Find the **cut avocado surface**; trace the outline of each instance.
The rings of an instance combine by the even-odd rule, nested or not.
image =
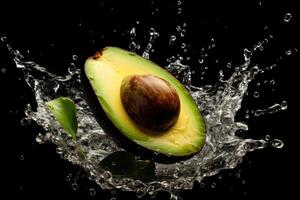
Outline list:
[[[84,70],[85,74],[92,89],[97,98],[98,104],[102,109],[115,128],[119,131],[117,134],[121,134],[134,143],[149,150],[170,156],[186,156],[191,155],[199,151],[203,146],[205,142],[205,123],[196,104],[184,86],[172,75],[167,71],[154,63],[134,53],[115,47],[106,47],[92,57],[88,58],[85,63]],[[160,78],[168,82],[176,90],[180,100],[180,110],[178,118],[175,124],[167,130],[158,132],[143,128],[130,118],[122,103],[120,93],[120,87],[123,79],[130,75],[152,75]],[[100,123],[101,126],[105,126],[105,123]]]

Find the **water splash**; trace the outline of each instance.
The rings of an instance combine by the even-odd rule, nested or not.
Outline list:
[[[272,114],[276,113],[280,111],[286,110],[288,105],[286,101],[283,101],[279,104],[275,104],[267,108],[263,109],[258,109],[254,111],[254,115],[258,117],[259,116],[267,114]]]
[[[140,45],[136,43],[136,38],[135,40],[136,36],[136,27],[132,27],[129,32],[130,40],[129,49],[134,52],[135,52],[140,49]]]
[[[82,167],[89,174],[90,178],[96,182],[104,189],[120,189],[126,191],[135,191],[137,195],[141,197],[147,193],[154,197],[158,191],[169,191],[175,199],[177,192],[184,189],[192,189],[194,180],[200,182],[206,177],[216,175],[221,170],[234,168],[240,163],[247,152],[271,146],[282,149],[283,145],[281,140],[268,138],[257,140],[239,137],[235,134],[241,130],[245,131],[249,129],[246,123],[236,121],[235,115],[241,107],[243,98],[247,91],[249,84],[261,70],[258,66],[249,67],[252,55],[256,50],[260,50],[264,43],[257,43],[252,49],[244,49],[244,63],[237,67],[232,75],[226,81],[221,70],[219,80],[215,85],[207,85],[199,87],[191,85],[192,73],[190,67],[181,63],[182,59],[173,59],[166,68],[184,84],[201,110],[206,122],[207,130],[206,143],[201,152],[187,160],[172,164],[164,164],[156,163],[156,170],[157,180],[150,182],[144,182],[126,177],[116,177],[108,171],[103,170],[98,164],[101,160],[111,153],[122,149],[114,143],[110,136],[106,135],[94,118],[85,100],[80,78],[80,70],[74,66],[69,69],[66,75],[61,76],[51,73],[45,68],[33,62],[23,61],[23,56],[17,51],[8,46],[10,51],[15,55],[15,61],[18,68],[23,71],[26,82],[35,95],[37,106],[37,111],[33,111],[30,105],[26,106],[24,124],[34,120],[44,129],[44,133],[39,133],[36,138],[37,142],[41,144],[47,141],[53,142],[57,147],[57,153],[63,158]],[[78,129],[78,140],[74,141],[65,134],[58,124],[51,116],[44,103],[59,96],[70,96],[77,105]],[[287,108],[287,104],[284,100],[281,104],[276,104],[266,109],[262,109],[255,111],[262,113],[273,113]],[[71,186],[75,191],[79,188],[75,181]],[[154,37],[158,36],[155,30],[150,33]],[[146,58],[149,57],[148,45],[146,50]],[[94,195],[93,189],[90,194]],[[149,43],[153,42],[152,38]]]
[[[149,59],[150,54],[150,50],[155,50],[153,49],[152,49],[154,41],[159,37],[159,33],[153,28],[150,28],[149,32],[150,38],[148,43],[142,55],[144,58]]]

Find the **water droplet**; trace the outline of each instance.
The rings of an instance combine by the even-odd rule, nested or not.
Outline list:
[[[175,56],[171,56],[169,59],[169,62],[174,63],[176,60]]]
[[[260,51],[263,51],[264,50],[264,46],[261,45],[259,48]]]
[[[215,42],[214,38],[211,38],[211,44],[215,44]]]
[[[260,94],[259,96],[259,92],[255,91],[253,95],[255,98],[259,98]]]
[[[77,55],[73,55],[72,58],[75,62],[76,61],[78,60],[78,56]]]
[[[274,69],[277,65],[275,64],[273,64],[271,65],[267,67],[266,66],[266,70],[270,70]]]
[[[136,37],[136,28],[134,26],[130,31],[129,33],[131,37]]]
[[[45,142],[44,140],[44,136],[40,133],[38,133],[38,135],[36,137],[35,141],[40,144],[41,144]]]
[[[228,67],[226,68],[231,68],[232,67],[232,63],[230,62],[228,62],[226,66]]]
[[[281,140],[277,139],[273,139],[275,140],[272,140],[271,145],[274,147],[279,149],[283,147],[284,145],[284,144]]]
[[[6,72],[6,68],[2,68],[1,71],[4,75]]]
[[[233,123],[234,118],[233,113],[226,111],[224,112],[223,110],[221,117],[220,122],[221,120],[222,125],[223,124],[229,125]]]
[[[270,135],[266,135],[265,138],[266,141],[270,141],[271,138]]]
[[[176,39],[176,36],[175,35],[171,35],[169,39],[169,45],[173,45]]]
[[[180,31],[180,36],[183,37],[185,36],[186,32],[185,28],[184,30],[183,28],[181,32]]]
[[[289,22],[291,20],[292,16],[292,14],[290,13],[286,13],[284,17],[284,21],[287,22]]]
[[[200,187],[200,188],[204,188],[205,187],[205,183],[201,182],[199,183]]]
[[[273,39],[274,37],[274,36],[270,34],[269,37],[269,39]]]
[[[96,194],[96,190],[94,188],[90,188],[89,191],[89,195],[91,196],[95,196]]]
[[[7,37],[6,36],[2,36],[1,39],[2,42],[6,42],[7,41]]]
[[[285,53],[287,56],[291,55],[292,53],[292,51],[290,50],[286,50]]]
[[[135,50],[137,45],[136,44],[135,42],[131,42],[129,45],[129,49],[133,51]]]
[[[214,181],[211,185],[211,188],[214,188],[212,189],[216,188],[216,183]]]
[[[235,175],[235,177],[239,179],[241,177],[241,173],[239,172],[238,171]]]
[[[111,190],[110,194],[111,192],[111,196],[112,194],[113,196],[117,194],[117,191],[115,190]]]
[[[276,81],[275,83],[275,79],[274,81],[273,79],[269,81],[270,86],[271,85],[275,85]]]
[[[268,39],[264,39],[264,43],[268,43],[270,41]]]
[[[288,107],[288,105],[286,101],[282,101],[280,105],[281,106],[281,110],[286,110]]]
[[[178,8],[177,10],[177,14],[181,14],[182,12],[182,8]]]
[[[204,61],[204,59],[199,59],[198,61],[201,65]]]
[[[158,37],[159,37],[159,33],[158,32],[157,33],[155,29],[151,27],[149,31],[150,36],[155,39]]]
[[[24,155],[22,154],[20,154],[19,159],[21,161],[25,160],[24,159]]]
[[[71,188],[75,191],[79,189],[79,187],[77,183],[75,181],[73,184],[72,182]]]
[[[259,1],[258,4],[260,6],[262,6],[262,1]]]
[[[63,149],[59,147],[56,148],[56,153],[60,155],[63,154]]]

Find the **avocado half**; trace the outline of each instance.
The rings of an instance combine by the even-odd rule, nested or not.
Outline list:
[[[115,47],[106,47],[91,57],[86,60],[82,76],[82,80],[87,100],[90,107],[98,122],[105,132],[113,136],[116,142],[130,152],[143,158],[164,162],[168,162],[171,160],[180,160],[183,158],[187,158],[198,152],[204,146],[206,133],[204,120],[196,104],[185,87],[172,75],[167,71],[154,63],[134,53]],[[123,78],[129,75],[144,75],[144,74],[157,76],[169,82],[177,91],[180,101],[180,111],[177,122],[173,126],[167,130],[159,133],[151,130],[143,129],[131,119],[125,110],[122,104],[120,94],[120,88]]]

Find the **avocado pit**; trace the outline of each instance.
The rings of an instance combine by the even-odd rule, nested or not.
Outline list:
[[[180,100],[176,90],[172,87],[170,83],[163,79],[159,77],[152,75],[130,75],[125,77],[122,81],[120,90],[121,100],[124,108],[132,120],[144,128],[149,129],[155,131],[166,131],[176,123],[180,112]]]

